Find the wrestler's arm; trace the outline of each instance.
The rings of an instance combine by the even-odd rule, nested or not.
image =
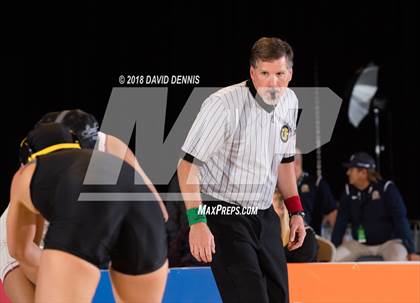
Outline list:
[[[41,250],[35,242],[37,231],[37,218],[39,215],[35,208],[31,205],[29,189],[30,179],[33,172],[33,168],[26,167],[20,169],[15,175],[12,181],[10,196],[9,210],[7,220],[7,237],[8,247],[10,255],[18,261],[26,276],[34,283],[36,279],[37,270],[40,263],[41,254]]]

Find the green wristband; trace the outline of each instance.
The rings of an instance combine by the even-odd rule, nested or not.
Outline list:
[[[205,214],[199,214],[198,212],[199,208],[197,207],[198,208],[193,208],[187,209],[187,212],[186,212],[188,220],[189,226],[200,222],[207,223],[207,220]]]

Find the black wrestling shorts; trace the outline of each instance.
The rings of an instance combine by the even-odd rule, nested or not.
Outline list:
[[[135,185],[133,180],[134,174],[133,168],[124,162],[116,185],[85,186],[83,182],[90,157],[85,151],[75,152],[68,151],[46,156],[38,160],[31,186],[32,199],[34,204],[41,213],[50,223],[45,239],[44,249],[52,249],[67,252],[83,259],[93,264],[99,268],[103,268],[103,264],[111,263],[111,267],[117,271],[125,274],[134,275],[149,273],[159,269],[167,259],[167,244],[164,218],[158,202],[153,199],[146,201],[124,201],[124,194],[151,194],[146,185]],[[119,201],[100,201],[79,201],[79,194],[86,192],[96,192],[100,195],[120,195]],[[99,166],[98,177],[110,172],[107,171],[115,159],[113,157],[97,152],[99,158],[104,160],[106,165]]]

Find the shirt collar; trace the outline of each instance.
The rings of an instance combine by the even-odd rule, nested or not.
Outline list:
[[[255,88],[251,79],[248,79],[246,82],[246,88],[247,86],[249,90],[256,101],[266,112],[271,113],[275,108],[275,106],[272,106],[266,103],[262,100],[261,96],[258,95],[256,88]]]

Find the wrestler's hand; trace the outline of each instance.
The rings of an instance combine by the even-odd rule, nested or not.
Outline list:
[[[191,253],[199,262],[212,262],[212,253],[215,253],[215,246],[214,237],[211,232],[207,224],[202,222],[198,222],[200,223],[193,224],[190,228],[189,238],[189,242]]]
[[[288,250],[294,250],[302,246],[306,233],[303,217],[299,215],[295,215],[291,217],[290,222],[290,235],[289,242],[287,246]]]

